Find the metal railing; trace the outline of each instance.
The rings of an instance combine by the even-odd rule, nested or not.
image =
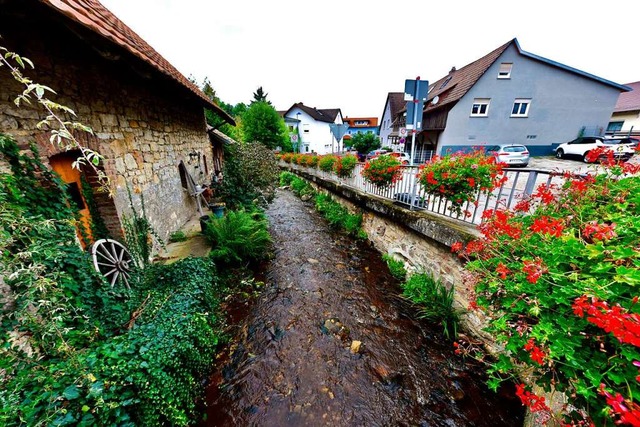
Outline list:
[[[513,209],[518,202],[531,196],[540,185],[562,184],[563,176],[545,170],[533,169],[504,169],[506,180],[489,194],[478,193],[474,201],[464,203],[461,214],[451,209],[452,205],[450,201],[443,197],[427,193],[417,179],[419,168],[415,166],[402,166],[402,179],[385,188],[379,188],[365,181],[361,173],[364,167],[364,163],[358,163],[350,178],[339,178],[333,173],[324,172],[319,169],[281,162],[281,165],[295,170],[299,170],[318,177],[324,180],[336,183],[364,193],[369,194],[389,200],[408,209],[415,210],[424,210],[459,220],[468,223],[477,224],[481,222],[483,212],[490,209]]]

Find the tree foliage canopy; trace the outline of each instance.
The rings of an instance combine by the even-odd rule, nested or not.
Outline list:
[[[381,145],[378,136],[372,133],[356,133],[352,138],[350,142],[351,146],[352,147],[357,150],[358,153],[365,154],[373,150],[380,148]],[[349,144],[345,142],[345,145],[349,145]]]
[[[242,116],[242,123],[243,137],[244,141],[250,143],[259,142],[272,149],[286,145],[289,140],[287,129],[283,119],[273,107],[266,102],[253,102]]]

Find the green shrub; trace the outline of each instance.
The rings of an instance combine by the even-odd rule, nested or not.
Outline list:
[[[318,194],[315,199],[316,209],[323,215],[330,225],[344,230],[349,234],[362,238],[367,236],[365,235],[361,228],[362,224],[362,215],[348,213],[350,212],[339,203],[334,201],[329,195],[323,194]]]
[[[387,254],[383,254],[382,259],[386,262],[389,269],[392,275],[393,276],[400,281],[405,281],[407,272],[404,266],[404,262],[396,259],[392,256]]]
[[[267,222],[263,214],[243,211],[229,211],[226,216],[208,222],[204,234],[212,246],[211,257],[217,265],[234,265],[264,259],[271,242],[270,236],[267,230]]]
[[[448,288],[428,274],[422,273],[412,275],[403,285],[403,295],[412,302],[418,306],[420,313],[420,317],[441,324],[445,335],[450,338],[455,338],[457,334],[457,330],[461,313],[453,307],[454,297],[454,287]]]
[[[280,186],[285,186],[290,185],[293,179],[296,178],[296,175],[290,172],[282,172],[280,175]]]
[[[46,359],[9,373],[4,389],[0,394],[0,420],[6,425],[76,424],[81,425],[188,425],[195,416],[195,400],[203,394],[202,381],[209,372],[219,338],[216,312],[218,303],[214,291],[214,277],[211,263],[204,259],[191,258],[168,266],[154,265],[147,269],[136,300],[140,302],[139,315],[127,332],[73,353],[69,357]]]
[[[318,162],[318,166],[322,171],[327,172],[332,172],[334,168],[334,164],[336,163],[337,159],[337,157],[333,155],[324,155],[322,156],[321,156]]]
[[[334,165],[334,170],[338,177],[342,178],[346,178],[351,177],[352,173],[356,166],[358,161],[357,156],[353,155],[345,155],[347,156],[338,157]]]
[[[588,411],[586,419],[577,411],[562,414],[567,425],[614,425],[623,417],[622,408],[629,408],[632,413],[640,414],[638,366],[640,359],[640,308],[638,304],[640,275],[640,177],[590,176],[566,176],[563,187],[540,185],[531,199],[521,200],[515,208],[517,212],[503,211],[487,212],[481,228],[483,238],[456,247],[472,261],[466,266],[475,274],[477,299],[473,303],[491,318],[488,330],[509,353],[492,364],[490,386],[496,388],[500,381],[525,370],[528,378],[543,389],[563,391],[570,401],[568,405]],[[638,165],[627,163],[613,166],[612,173],[637,172]],[[519,395],[524,404],[532,404],[531,392],[520,384]],[[549,414],[541,395],[534,410]]]
[[[215,185],[214,189],[230,209],[237,209],[248,208],[258,203],[262,205],[266,204],[273,200],[279,176],[279,170],[276,159],[271,150],[259,143],[247,143],[243,144],[225,145],[225,159],[223,167],[223,179],[221,183]]]

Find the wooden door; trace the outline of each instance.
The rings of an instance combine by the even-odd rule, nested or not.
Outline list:
[[[72,210],[79,212],[81,221],[84,228],[84,237],[79,227],[77,231],[80,242],[84,248],[88,243],[92,241],[91,230],[91,216],[85,199],[82,193],[81,171],[72,167],[72,163],[77,159],[77,154],[64,153],[50,158],[50,164],[52,169],[59,174],[61,178],[66,185],[67,192],[69,196]],[[85,236],[89,240],[85,242]]]

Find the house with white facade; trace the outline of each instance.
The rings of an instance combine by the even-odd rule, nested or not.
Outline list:
[[[289,108],[284,114],[285,123],[295,123],[292,121],[297,120],[297,130],[300,138],[299,151],[303,153],[308,153],[327,154],[341,151],[343,147],[340,141],[336,141],[330,129],[330,124],[343,124],[343,117],[340,108],[328,109],[320,109],[306,106],[299,102]]]
[[[430,84],[423,114],[423,131],[416,136],[416,148],[421,157],[426,157],[430,151],[439,154],[471,149],[476,146],[516,143],[526,145],[532,155],[550,155],[557,144],[571,140],[582,134],[599,130],[604,133],[621,92],[628,92],[631,88],[525,51],[521,48],[517,39],[513,39],[479,59],[459,69],[453,67],[447,75]],[[394,130],[403,127],[406,122],[401,112],[397,115]],[[406,150],[410,150],[411,141],[407,139]]]
[[[379,133],[382,147],[389,147],[395,150],[400,149],[400,141],[401,137],[398,133],[397,128],[394,133],[394,121],[399,112],[405,107],[404,96],[403,92],[389,92],[385,104],[380,124]]]
[[[632,90],[628,92],[621,93],[616,104],[607,128],[607,134],[629,134],[640,135],[640,81],[627,84]]]

